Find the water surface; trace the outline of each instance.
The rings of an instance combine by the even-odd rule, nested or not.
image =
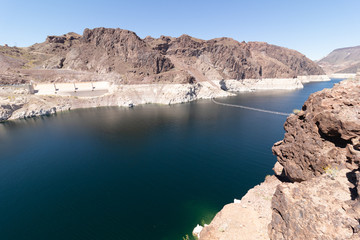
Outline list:
[[[197,223],[208,222],[224,205],[244,195],[248,189],[263,181],[267,174],[272,174],[272,168],[276,160],[270,151],[273,143],[283,138],[283,125],[287,117],[216,105],[208,99],[187,104],[167,106],[150,105],[138,106],[133,109],[119,108],[101,108],[76,110],[46,117],[8,122],[0,125],[0,239],[120,239],[143,240],[181,239],[185,234],[189,234]],[[290,113],[295,108],[300,109],[310,93],[334,85],[335,80],[331,82],[309,83],[304,89],[292,91],[267,91],[243,94],[217,101]]]

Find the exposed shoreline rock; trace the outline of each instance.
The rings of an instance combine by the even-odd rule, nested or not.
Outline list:
[[[34,86],[35,95],[29,94],[25,85],[24,94],[19,94],[19,90],[12,87],[2,87],[0,94],[5,100],[0,100],[0,117],[1,121],[12,120],[22,118],[27,118],[45,115],[50,115],[55,113],[72,109],[83,108],[114,106],[126,107],[144,104],[162,104],[166,105],[173,104],[184,103],[200,99],[208,99],[221,97],[234,96],[234,92],[243,92],[261,90],[291,90],[303,88],[301,81],[295,78],[293,79],[254,79],[236,80],[206,81],[190,84],[137,84],[133,85],[129,84],[123,85],[111,84],[107,82],[81,83],[73,83],[39,84]],[[7,100],[15,95],[18,97],[14,103]],[[225,87],[226,91],[222,88]]]
[[[350,164],[347,160],[346,149],[353,146],[352,141],[360,137],[360,83],[356,81],[344,81],[339,84],[337,84],[331,89],[325,89],[319,92],[312,94],[304,104],[301,112],[296,115],[289,116],[284,126],[286,133],[285,132],[284,140],[274,145],[273,152],[277,157],[278,161],[284,168],[285,176],[289,178],[292,182],[298,182],[308,180],[324,173],[324,168],[335,164],[339,166],[346,165],[350,169]],[[358,167],[356,163],[352,170]]]
[[[278,162],[274,166],[275,175],[279,180],[271,182],[266,181],[250,190],[241,200],[240,204],[260,188],[265,189],[271,189],[271,204],[264,202],[262,206],[266,208],[253,211],[234,209],[234,214],[230,214],[228,205],[216,215],[213,221],[200,232],[200,240],[209,239],[269,239],[273,240],[298,239],[336,239],[340,240],[349,239],[360,239],[360,106],[360,82],[353,80],[345,80],[330,89],[325,89],[310,96],[300,113],[289,116],[284,126],[286,131],[284,139],[274,144],[273,151],[278,158]],[[259,234],[263,228],[267,229],[265,236]],[[248,206],[252,209],[256,209],[257,204],[253,203]],[[250,215],[248,221],[244,220],[244,215]],[[222,226],[227,226],[224,232]],[[241,226],[250,226],[245,229]],[[254,230],[255,226],[260,229]]]
[[[336,79],[342,79],[355,78],[356,76],[356,74],[354,73],[334,73],[336,74],[331,74],[330,77]]]
[[[297,79],[298,79],[303,83],[315,82],[330,81],[330,79],[328,75],[311,75],[309,76],[298,76]]]

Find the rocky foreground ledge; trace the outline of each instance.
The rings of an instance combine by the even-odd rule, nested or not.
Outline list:
[[[196,232],[200,240],[218,240],[267,239],[275,240],[286,239],[327,239],[331,240],[360,239],[360,122],[360,81],[348,80],[335,85],[332,89],[325,89],[311,95],[304,105],[301,112],[290,116],[284,125],[286,132],[283,140],[274,144],[273,151],[278,160],[274,168],[275,176],[267,177],[263,183],[250,190],[240,201],[227,205],[216,215],[211,224]]]

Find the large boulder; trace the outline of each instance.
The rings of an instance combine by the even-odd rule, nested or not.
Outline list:
[[[288,118],[284,126],[286,132],[283,140],[275,144],[273,148],[273,152],[277,157],[278,161],[284,168],[284,172],[290,181],[303,181],[322,174],[325,168],[332,165],[345,165],[350,169],[355,169],[359,167],[358,154],[358,150],[354,149],[359,142],[360,136],[360,83],[356,81],[348,81],[335,85],[333,89],[328,89],[312,94],[305,103],[301,112]]]

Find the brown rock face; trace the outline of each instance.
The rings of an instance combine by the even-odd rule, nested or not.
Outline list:
[[[311,95],[305,103],[301,112],[288,118],[285,124],[286,133],[283,141],[276,143],[273,148],[273,153],[278,156],[278,161],[284,168],[281,173],[281,167],[276,166],[277,175],[283,174],[291,181],[296,183],[280,183],[272,199],[272,219],[269,225],[269,236],[271,240],[296,239],[360,239],[360,200],[359,196],[360,190],[360,143],[360,83],[356,81],[343,81],[332,89],[327,89]]]
[[[255,61],[259,63],[262,67],[262,72],[264,76],[272,78],[281,77],[295,77],[301,75],[321,75],[325,74],[323,70],[316,64],[312,61],[307,58],[302,54],[296,51],[289,49],[265,43],[259,42],[251,42],[248,44],[251,52]]]
[[[184,59],[189,64],[193,64],[197,63],[200,71],[206,76],[209,71],[213,70],[225,79],[236,79],[238,80],[248,78],[275,78],[279,77],[290,78],[300,75],[320,75],[324,73],[319,66],[296,51],[260,42],[241,43],[230,38],[219,38],[206,41],[194,38],[187,35],[183,35],[178,38],[162,37],[158,40],[148,38],[147,41],[150,45],[168,55],[174,55],[179,58]]]
[[[353,208],[355,203],[352,201],[346,174],[347,170],[340,170],[333,176],[326,175],[300,183],[283,183],[278,186],[272,200],[272,205],[273,211],[271,224],[269,226],[269,236],[271,240],[290,239],[330,239],[328,240],[360,239],[358,222],[359,212],[355,213]]]
[[[183,35],[178,38],[174,38],[162,36],[158,39],[148,37],[142,40],[133,32],[127,30],[117,29],[96,28],[91,30],[85,29],[81,42],[78,47],[72,47],[66,57],[64,66],[73,69],[94,69],[109,72],[113,71],[121,73],[131,70],[138,75],[160,74],[172,70],[174,66],[167,56],[177,57],[182,63],[195,68],[205,76],[212,80],[213,78],[235,79],[256,78],[295,77],[299,75],[317,75],[324,74],[321,68],[301,54],[295,51],[263,43],[241,43],[229,38],[222,38],[206,41]],[[176,70],[183,70],[175,67]]]
[[[177,38],[162,36],[157,39],[150,37],[141,40],[134,32],[122,29],[96,28],[94,29],[85,29],[82,35],[70,33],[59,36],[48,36],[45,42],[25,48],[0,47],[0,69],[9,74],[6,66],[18,62],[16,70],[22,72],[25,68],[30,79],[40,83],[44,78],[48,81],[72,81],[74,75],[92,73],[94,79],[96,74],[110,73],[116,75],[118,79],[122,79],[122,83],[149,83],[160,82],[177,83],[229,79],[239,80],[247,78],[255,79],[262,78],[291,78],[300,75],[320,75],[324,74],[321,68],[301,54],[295,51],[276,46],[258,42],[249,43],[239,42],[229,38],[219,38],[206,41],[183,35]],[[15,76],[7,78],[7,82],[13,78],[18,78]],[[2,52],[9,58],[1,57]],[[38,75],[47,76],[39,79]],[[51,73],[42,73],[46,71],[51,70]],[[67,76],[64,71],[58,70],[67,70]]]
[[[170,70],[173,66],[169,59],[168,59],[156,51],[151,49],[148,45],[133,32],[127,30],[117,29],[112,29],[98,28],[93,30],[85,29],[83,35],[83,43],[80,49],[80,53],[83,48],[90,52],[86,56],[80,55],[76,57],[84,57],[84,64],[86,61],[94,62],[93,67],[108,66],[108,71],[117,71],[121,72],[123,67],[127,63],[133,68],[138,69],[151,70],[152,73],[158,74]],[[91,53],[103,60],[104,61],[97,62],[92,58]]]
[[[355,145],[359,142],[360,132],[360,86],[358,82],[348,82],[336,85],[333,89],[326,89],[322,91],[311,95],[304,105],[302,110],[299,114],[290,116],[287,120],[284,126],[286,133],[283,141],[273,146],[273,154],[277,155],[279,163],[284,167],[285,175],[292,181],[303,181],[322,174],[327,166],[335,164],[340,165],[345,165],[352,169],[358,168],[358,158],[354,149]]]
[[[261,66],[254,61],[253,61],[251,53],[247,44],[245,43],[241,43],[229,38],[222,38],[205,41],[192,38],[186,35],[185,35],[173,40],[169,44],[167,54],[176,56],[182,58],[187,58],[194,63],[197,61],[208,67],[199,68],[206,76],[206,72],[212,69],[218,72],[219,75],[226,79],[234,79],[257,78],[262,77]]]

